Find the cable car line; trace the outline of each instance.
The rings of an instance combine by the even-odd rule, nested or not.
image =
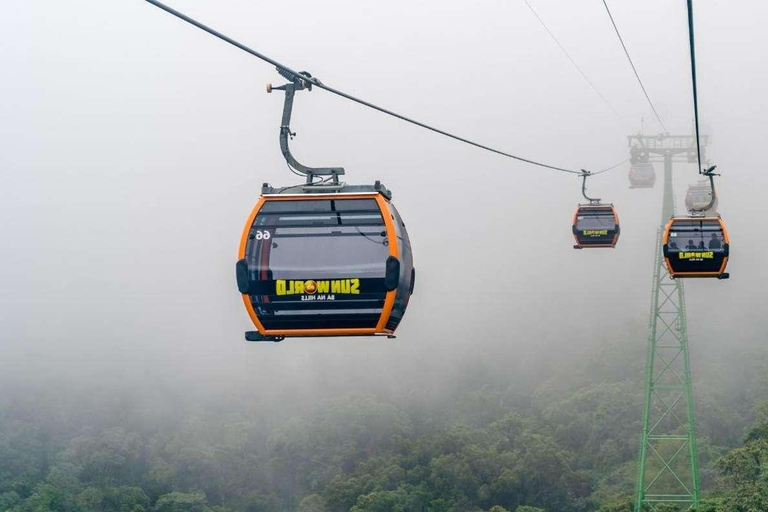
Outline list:
[[[708,177],[711,189],[711,200],[708,206],[701,210],[691,210],[698,214],[703,214],[703,212],[710,209],[717,201],[717,197],[714,182],[714,177],[719,175],[713,172],[717,166],[712,166],[706,169],[702,169],[700,139],[698,104],[697,85],[695,54],[693,11],[693,7],[692,0],[687,0],[688,21],[692,82],[694,109],[695,127],[697,158],[697,165],[699,174]]]
[[[581,175],[581,171],[550,165],[512,154],[459,136],[437,128],[379,106],[327,85],[306,72],[298,72],[267,56],[215,30],[156,0],[146,0],[147,2],[208,33],[236,47],[249,54],[275,66],[280,74],[292,81],[299,80],[309,89],[313,86],[323,89],[331,93],[372,109],[433,132],[495,154],[533,165],[549,169],[572,174]]]
[[[697,165],[699,174],[708,177],[711,194],[708,204],[689,204],[689,216],[673,216],[667,224],[664,231],[662,248],[665,264],[671,278],[706,278],[729,279],[729,273],[725,272],[730,254],[730,241],[727,228],[720,215],[715,210],[709,217],[706,213],[712,210],[717,201],[717,197],[714,180],[716,165],[702,170],[698,109],[697,86],[695,63],[695,50],[692,0],[687,0],[689,38],[696,135]]]
[[[373,184],[348,184],[338,180],[346,171],[341,167],[309,167],[298,162],[290,152],[289,141],[295,136],[290,127],[295,92],[316,87],[423,128],[484,150],[534,165],[577,175],[582,178],[582,194],[590,203],[578,206],[571,225],[577,248],[615,247],[621,229],[615,207],[586,196],[586,178],[617,168],[622,162],[596,172],[556,167],[513,155],[452,134],[383,108],[326,85],[307,72],[298,72],[155,0],[145,1],[272,65],[289,83],[278,86],[267,85],[267,93],[277,90],[285,92],[280,130],[280,147],[290,171],[307,179],[305,183],[277,189],[266,182],[242,232],[235,270],[237,286],[256,331],[245,331],[245,340],[255,342],[278,342],[286,338],[305,337],[370,336],[394,337],[413,294],[416,274],[410,240],[404,223],[392,201],[392,192],[377,179]]]
[[[523,0],[533,14],[555,43],[597,95],[620,120],[622,118],[609,101],[604,97],[571,56],[539,15],[534,9],[528,0]]]
[[[631,58],[627,48],[620,33],[606,1],[607,0],[603,0],[604,6],[620,42],[627,58],[630,64],[638,82],[656,118],[666,133],[670,133],[669,132],[661,119],[647,92],[636,68]]]
[[[701,163],[700,137],[698,107],[697,82],[695,56],[694,31],[693,18],[693,9],[692,0],[687,0],[688,19],[690,52],[693,94],[694,109],[696,142],[697,150],[697,162],[699,174],[707,174],[702,170]]]
[[[593,176],[598,175],[603,173],[614,169],[628,162],[629,160],[630,159],[625,159],[607,168],[594,172],[590,172],[589,174]],[[583,168],[582,171],[586,171]]]

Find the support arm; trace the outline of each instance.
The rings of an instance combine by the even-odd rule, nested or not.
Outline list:
[[[592,174],[588,171],[581,169],[582,173],[581,175],[583,179],[582,189],[582,193],[585,198],[592,204],[599,204],[601,200],[598,198],[591,198],[586,195],[586,179]]]
[[[342,167],[320,167],[316,168],[306,166],[298,162],[293,156],[289,147],[289,139],[292,139],[296,134],[290,130],[290,125],[294,95],[297,90],[307,89],[311,90],[311,85],[300,77],[295,75],[287,76],[282,71],[281,74],[293,82],[277,87],[273,87],[268,83],[266,92],[270,93],[274,90],[285,90],[285,96],[284,105],[280,133],[280,145],[281,151],[289,166],[300,173],[306,175],[307,179],[307,184],[312,184],[315,176],[333,176],[333,183],[338,183],[338,176],[346,173]]]

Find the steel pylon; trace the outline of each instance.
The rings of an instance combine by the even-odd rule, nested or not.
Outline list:
[[[669,275],[662,256],[663,228],[674,212],[674,197],[672,183],[672,165],[674,156],[684,152],[686,144],[679,144],[681,137],[669,144],[658,144],[650,152],[664,157],[664,193],[661,224],[657,233],[647,353],[643,423],[640,445],[636,486],[635,512],[658,511],[661,504],[677,504],[682,511],[698,506],[700,492],[696,444],[696,429],[692,389],[684,289],[682,280],[673,280]]]

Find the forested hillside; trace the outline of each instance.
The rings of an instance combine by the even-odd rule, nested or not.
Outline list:
[[[436,375],[395,391],[366,388],[326,393],[287,407],[278,392],[269,403],[253,399],[246,386],[235,392],[201,392],[197,387],[168,387],[151,380],[95,386],[30,379],[26,385],[5,390],[0,407],[0,510],[16,512],[51,511],[157,512],[196,511],[411,511],[630,512],[642,402],[643,349],[641,328],[635,341],[601,341],[571,361],[538,367],[534,378],[515,376],[521,370],[496,357],[467,358],[448,375]],[[707,500],[700,511],[768,511],[768,484],[764,466],[768,451],[768,412],[753,416],[757,405],[768,397],[764,355],[758,351],[697,361],[697,398],[702,479]],[[724,370],[740,366],[740,373]]]

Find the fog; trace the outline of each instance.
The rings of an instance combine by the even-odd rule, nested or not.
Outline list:
[[[642,379],[656,235],[661,219],[662,164],[654,190],[629,190],[626,164],[588,181],[588,192],[616,205],[622,224],[621,239],[614,250],[574,251],[570,221],[581,198],[579,177],[504,158],[415,127],[319,90],[298,92],[294,107],[292,148],[299,161],[311,166],[344,166],[348,183],[384,182],[409,228],[418,276],[415,292],[396,338],[289,339],[281,343],[246,343],[242,332],[253,329],[235,284],[234,265],[242,227],[265,182],[278,186],[296,183],[277,146],[283,94],[265,92],[265,83],[282,84],[274,68],[155,8],[143,1],[9,2],[0,18],[0,139],[0,213],[4,219],[0,247],[0,385],[2,400],[37,404],[51,388],[84,405],[94,396],[123,397],[166,409],[213,399],[229,411],[287,415],[351,392],[422,403],[462,382],[462,375],[476,366],[522,392],[607,347],[634,354],[622,370]],[[427,123],[521,156],[568,168],[598,170],[628,158],[627,134],[662,132],[637,83],[600,2],[531,2],[541,17],[619,115],[594,93],[521,1],[369,3],[346,0],[277,2],[176,0],[169,5],[296,69],[309,71],[324,83]],[[701,122],[712,138],[707,157],[724,176],[717,180],[720,209],[732,238],[729,281],[699,280],[685,282],[695,388],[719,389],[716,379],[740,372],[738,366],[713,373],[707,367],[764,346],[768,238],[759,216],[768,178],[763,169],[768,109],[763,90],[768,75],[760,53],[768,44],[768,3],[702,0],[695,3]],[[671,133],[691,134],[693,118],[685,2],[610,2],[612,12],[650,96]],[[675,164],[674,177],[678,212],[682,212],[685,187],[696,180],[696,165]]]

